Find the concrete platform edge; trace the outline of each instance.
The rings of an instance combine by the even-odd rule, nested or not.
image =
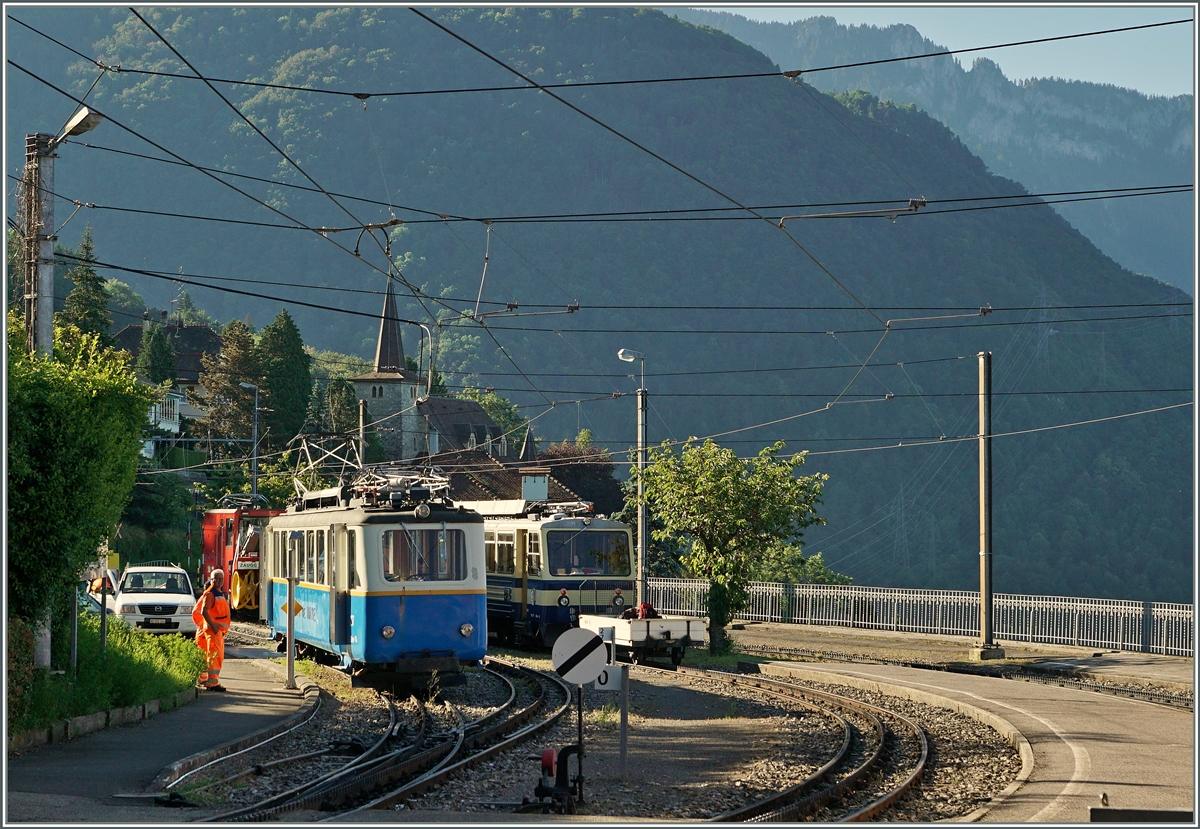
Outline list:
[[[199,752],[171,763],[161,771],[147,788],[147,792],[162,791],[184,775],[209,763],[258,745],[300,723],[313,713],[318,703],[320,690],[316,683],[306,677],[297,675],[297,687],[303,695],[303,700],[295,713],[269,726],[216,747]],[[273,665],[265,660],[250,660],[254,666],[272,673],[278,673]]]
[[[978,822],[990,811],[1012,796],[1028,780],[1034,769],[1034,756],[1031,745],[1025,736],[1008,720],[972,705],[925,691],[892,684],[824,671],[807,670],[787,663],[759,663],[759,671],[767,675],[774,673],[826,684],[834,677],[838,683],[874,692],[887,694],[952,710],[991,727],[1007,739],[1012,746],[1018,750],[1021,761],[1021,769],[1012,783],[982,806],[965,816],[943,820],[937,822]]]
[[[126,724],[151,717],[160,712],[180,706],[197,699],[197,689],[190,688],[168,697],[132,706],[101,711],[57,722],[48,727],[32,729],[13,735],[8,744],[8,751],[13,752],[60,742],[107,728]]]
[[[1193,691],[1193,685],[1131,675],[1116,674],[1095,672],[1080,668],[1054,667],[1035,664],[1023,665],[1022,669],[1059,677],[1076,679],[1083,678],[1097,681],[1131,685],[1147,685],[1179,693],[1188,693]]]

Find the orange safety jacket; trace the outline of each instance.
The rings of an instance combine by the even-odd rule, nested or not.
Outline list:
[[[192,614],[193,620],[197,625],[199,631],[207,631],[206,623],[203,614],[206,602],[211,598],[213,602],[209,609],[210,615],[217,626],[217,635],[223,635],[228,629],[230,625],[230,609],[226,594],[214,590],[210,585],[202,594],[197,601]]]

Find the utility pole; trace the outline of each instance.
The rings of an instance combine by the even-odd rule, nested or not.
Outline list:
[[[365,435],[366,413],[367,404],[365,400],[359,399],[359,428],[358,432],[359,450],[359,458],[360,466],[365,465],[365,456],[366,450]]]
[[[642,603],[648,600],[646,577],[646,560],[648,547],[647,538],[648,529],[647,508],[644,497],[644,475],[647,458],[647,412],[648,394],[644,380],[644,360],[642,366],[642,382],[638,392],[638,469],[639,473],[637,485],[638,505],[638,531],[637,600],[639,611]]]
[[[54,136],[44,133],[26,135],[26,160],[23,185],[24,198],[23,221],[26,274],[24,304],[27,334],[27,350],[31,353],[51,354],[53,347],[54,203],[53,199],[55,146]]]
[[[979,529],[980,601],[980,642],[971,649],[971,660],[1002,659],[1005,655],[1004,650],[993,642],[992,548],[991,405],[992,375],[992,352],[979,352],[978,357],[979,385]]]
[[[254,389],[254,408],[252,422],[252,497],[258,495],[258,459],[259,455],[258,446],[259,402],[259,387],[254,384],[243,382],[238,385],[247,390]]]

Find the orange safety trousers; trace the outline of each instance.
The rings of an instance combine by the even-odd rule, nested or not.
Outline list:
[[[205,687],[213,687],[219,685],[219,675],[223,663],[225,634],[229,627],[230,621],[229,605],[224,595],[207,589],[199,599],[193,612],[193,618],[199,627],[196,636],[196,644],[207,656],[207,669],[199,675],[199,683]],[[214,632],[210,630],[202,614],[206,604],[210,614],[218,629]]]

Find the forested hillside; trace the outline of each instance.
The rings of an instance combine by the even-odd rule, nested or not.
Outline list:
[[[996,173],[1020,181],[1034,193],[1192,182],[1195,147],[1193,96],[1158,97],[1114,86],[1052,78],[1010,80],[993,61],[980,57],[967,71],[953,56],[805,74],[805,81],[824,91],[866,90],[880,98],[903,104],[913,103],[947,125]],[[1194,293],[1193,243],[1194,218],[1192,194],[1184,194],[1094,202],[1065,203],[1054,208],[1107,254],[1134,271],[1148,274]],[[843,26],[831,17],[816,17],[788,24],[753,21],[737,14],[673,8],[681,19],[723,30],[763,52],[786,71],[942,51],[946,48],[923,37],[913,26]],[[995,42],[980,31],[977,46]]]
[[[364,93],[367,98],[215,83],[325,190],[372,201],[338,198],[283,185],[313,186],[200,81],[123,72],[104,76],[88,98],[100,111],[198,166],[271,180],[221,177],[292,218],[285,218],[189,167],[114,152],[170,157],[109,122],[59,150],[56,190],[64,197],[111,207],[283,225],[279,228],[88,208],[100,262],[178,275],[208,287],[185,286],[200,306],[222,319],[271,320],[286,300],[307,344],[345,352],[371,354],[378,326],[377,315],[384,286],[382,235],[306,231],[404,219],[389,237],[392,260],[427,297],[400,312],[415,321],[457,309],[549,311],[555,316],[497,316],[442,329],[438,367],[452,384],[487,385],[521,405],[542,439],[561,440],[588,426],[598,444],[624,451],[634,440],[635,409],[631,366],[614,356],[623,347],[645,352],[652,442],[708,435],[748,456],[776,438],[813,453],[802,471],[830,473],[822,511],[829,525],[809,530],[807,548],[858,583],[970,589],[977,584],[976,465],[976,434],[976,353],[995,353],[995,433],[1023,432],[995,440],[995,580],[1000,591],[1192,601],[1192,409],[1187,407],[1051,431],[1036,430],[1191,401],[1192,314],[1171,285],[1123,270],[1047,206],[948,212],[934,200],[1019,196],[1024,186],[995,175],[944,126],[918,111],[859,94],[836,98],[780,78],[565,88],[555,93],[743,205],[761,207],[765,222],[543,93],[406,9],[194,8],[146,12],[170,43],[207,76]],[[731,37],[648,9],[425,10],[453,32],[542,84],[772,71],[771,59]],[[126,10],[22,8],[9,13],[85,53],[128,69],[191,73]],[[26,131],[55,131],[71,112],[71,102],[10,66],[7,146],[13,175]],[[97,69],[29,31],[9,25],[9,59],[79,97],[92,85]],[[919,193],[932,204],[915,215],[778,222],[781,216],[902,206]],[[109,270],[164,308],[177,288],[169,281]],[[513,91],[401,94],[478,87],[514,87]],[[584,215],[628,211],[693,211],[615,216]],[[405,347],[417,354],[419,330],[413,326]]]

